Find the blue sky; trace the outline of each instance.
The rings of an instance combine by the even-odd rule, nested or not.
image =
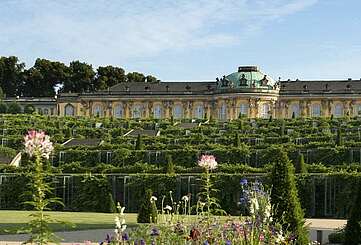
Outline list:
[[[355,0],[182,0],[107,0],[75,0],[71,1],[25,0],[0,0],[0,56],[16,55],[30,67],[38,57],[61,61],[67,63],[73,60],[79,60],[91,63],[95,67],[109,64],[123,67],[128,71],[137,71],[154,75],[164,81],[197,80],[213,80],[218,76],[234,72],[239,65],[259,65],[262,70],[274,78],[291,79],[332,79],[361,78],[361,0]]]

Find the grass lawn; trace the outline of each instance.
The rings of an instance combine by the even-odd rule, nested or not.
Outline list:
[[[62,224],[53,224],[51,225],[54,231],[68,231],[73,230],[96,229],[101,229],[114,228],[114,220],[115,214],[105,213],[72,212],[46,212],[47,215],[48,213],[51,217],[60,221],[64,221],[73,223],[76,227],[66,226]],[[16,233],[15,229],[16,230],[20,228],[25,226],[27,222],[31,219],[29,216],[31,213],[31,211],[26,211],[0,210],[0,234],[10,234],[4,230],[8,230],[12,233]],[[137,214],[130,213],[132,214],[125,214],[125,218],[128,225],[136,225],[136,220]]]
[[[51,228],[55,231],[72,231],[76,230],[99,229],[113,229],[115,225],[114,223],[115,213],[104,213],[82,212],[62,212],[57,211],[53,212],[44,212],[49,215],[53,218],[59,221],[70,222],[74,225],[73,227],[68,225],[60,224],[51,224]],[[0,234],[13,234],[21,228],[26,226],[26,223],[32,219],[28,216],[33,212],[31,211],[0,210]],[[137,226],[137,213],[125,213],[125,217],[126,223],[128,227]],[[238,219],[239,217],[220,216],[220,220],[224,221],[230,218]],[[195,220],[197,216],[191,216],[189,221],[191,222]],[[177,216],[180,218],[182,216]]]

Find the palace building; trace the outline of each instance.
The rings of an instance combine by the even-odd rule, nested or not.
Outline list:
[[[361,115],[361,81],[349,79],[345,80],[332,80],[304,81],[298,80],[276,81],[262,72],[255,66],[240,66],[236,72],[213,81],[195,82],[169,82],[147,83],[120,83],[106,90],[92,93],[61,93],[55,98],[42,99],[30,98],[17,98],[18,102],[23,106],[27,104],[33,104],[42,114],[53,114],[63,116],[91,116],[125,118],[151,118],[198,119],[211,118],[221,120],[228,120],[235,119],[241,116],[252,118],[270,118],[313,117],[328,117],[332,115],[336,117]]]

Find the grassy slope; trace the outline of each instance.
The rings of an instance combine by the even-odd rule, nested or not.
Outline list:
[[[45,212],[53,218],[62,221],[70,222],[76,225],[76,227],[65,226],[62,224],[52,224],[53,229],[57,231],[70,230],[82,230],[86,229],[109,228],[114,228],[114,220],[115,214],[103,213],[74,212]],[[4,231],[10,229],[10,233],[14,233],[16,229],[18,229],[26,225],[26,224],[31,218],[29,217],[30,211],[16,211],[0,210],[0,234],[7,233]],[[125,218],[127,223],[131,225],[136,223],[136,214],[126,214]]]

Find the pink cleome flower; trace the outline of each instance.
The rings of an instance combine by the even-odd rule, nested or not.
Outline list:
[[[35,156],[33,155],[37,153],[39,154],[43,157],[47,159],[49,159],[50,154],[53,150],[54,149],[51,140],[50,142],[50,137],[47,135],[42,131],[36,132],[38,131],[32,130],[27,132],[29,133],[24,137],[25,142],[24,143],[25,147],[25,151],[30,157]]]
[[[217,163],[214,156],[212,155],[202,155],[199,161],[198,160],[198,165],[203,168],[210,170],[213,170],[217,168]]]

